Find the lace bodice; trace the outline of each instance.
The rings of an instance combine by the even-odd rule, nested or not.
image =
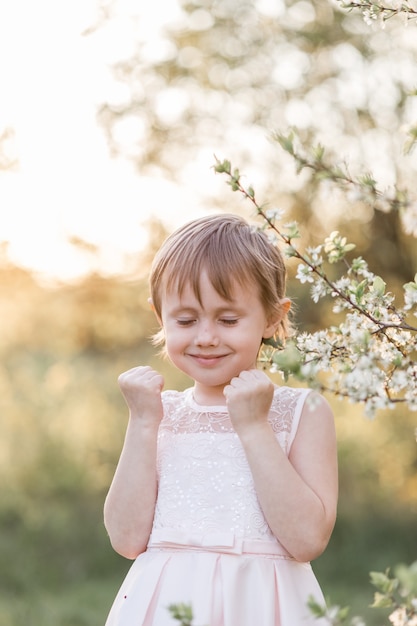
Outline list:
[[[207,533],[232,533],[235,537],[259,540],[274,540],[258,502],[249,466],[241,443],[233,428],[225,406],[201,406],[194,401],[192,387],[183,392],[167,391],[163,392],[164,417],[160,426],[158,438],[158,494],[153,529],[157,531],[166,530]],[[297,430],[303,404],[308,391],[277,386],[269,416],[270,423],[282,448],[288,455]]]

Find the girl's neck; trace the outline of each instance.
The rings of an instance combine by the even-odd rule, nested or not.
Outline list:
[[[225,406],[226,404],[225,398],[223,392],[224,386],[216,387],[205,387],[195,383],[193,390],[193,397],[196,403],[203,406]]]

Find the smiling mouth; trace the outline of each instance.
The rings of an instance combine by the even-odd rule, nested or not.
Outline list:
[[[216,364],[227,356],[227,354],[214,355],[194,354],[189,354],[189,356],[199,363],[208,366]]]

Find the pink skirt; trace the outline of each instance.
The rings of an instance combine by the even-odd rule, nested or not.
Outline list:
[[[171,541],[153,541],[146,551],[137,558],[128,573],[118,593],[106,622],[106,626],[179,626],[179,622],[173,619],[168,609],[170,605],[183,603],[191,605],[193,613],[193,626],[323,626],[328,621],[315,619],[307,606],[309,596],[324,606],[323,595],[310,564],[297,562],[282,550],[267,549],[271,542],[246,542],[238,548],[208,547],[201,545],[181,545]]]

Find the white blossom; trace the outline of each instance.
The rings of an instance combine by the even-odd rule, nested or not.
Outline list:
[[[268,232],[267,237],[268,235],[268,240],[274,245],[278,247],[280,241],[278,235],[274,232]]]
[[[331,298],[333,312],[344,316],[342,322],[313,333],[299,333],[293,338],[297,359],[297,367],[286,370],[286,360],[272,361],[271,371],[282,371],[285,376],[293,375],[313,388],[330,391],[335,394],[364,405],[366,415],[372,418],[379,409],[393,408],[399,402],[403,402],[412,410],[417,410],[417,366],[414,361],[417,350],[417,329],[406,325],[407,316],[414,306],[417,316],[417,274],[413,281],[404,285],[404,303],[402,308],[396,308],[393,294],[388,291],[384,280],[370,271],[367,262],[359,256],[347,264],[347,271],[331,281],[326,273],[326,263],[335,263],[345,259],[345,253],[354,247],[337,231],[333,231],[321,245],[307,248],[304,256],[288,242],[286,249],[287,256],[295,256],[300,260],[295,277],[303,284],[310,283],[310,295],[314,303],[327,296]],[[287,224],[291,237],[299,236],[297,223]]]
[[[402,606],[397,608],[394,612],[389,615],[389,620],[393,626],[417,626],[417,616],[407,616],[406,607]]]
[[[296,277],[299,281],[303,284],[307,282],[312,283],[314,282],[314,278],[312,274],[313,271],[312,268],[302,263],[298,265]]]
[[[372,25],[375,20],[377,20],[378,16],[375,12],[375,11],[372,6],[370,9],[365,9],[363,12],[363,16],[364,20],[367,25]]]
[[[313,286],[311,288],[311,296],[312,300],[316,303],[323,297],[327,295],[329,290],[327,284],[322,280],[317,280]]]
[[[281,221],[283,218],[285,214],[285,210],[281,208],[273,208],[275,209],[270,209],[266,211],[266,217],[273,222],[276,221]]]
[[[323,246],[319,245],[321,246],[313,247],[307,247],[306,251],[310,258],[312,263],[316,266],[321,266],[323,263],[323,259],[321,255],[322,254]]]
[[[405,303],[404,308],[406,311],[410,309],[417,304],[417,273],[414,278],[414,282],[411,282],[404,285],[404,301]]]

